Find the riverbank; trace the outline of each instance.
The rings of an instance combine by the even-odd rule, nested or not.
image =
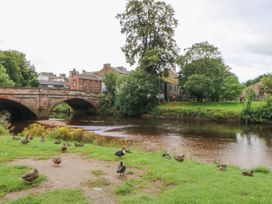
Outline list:
[[[244,103],[234,102],[206,102],[202,103],[192,102],[183,102],[177,101],[179,102],[170,102],[162,104],[154,108],[148,117],[168,118],[179,119],[185,118],[201,120],[205,120],[233,122],[241,122],[242,111],[244,107]],[[252,107],[255,108],[261,107],[266,103],[263,101],[257,101],[252,103]]]
[[[27,172],[29,167],[34,168],[48,166],[54,174],[65,169],[65,174],[68,180],[73,178],[72,171],[68,171],[79,162],[92,166],[93,170],[90,168],[89,174],[96,174],[97,177],[91,176],[90,180],[86,176],[86,182],[79,182],[79,185],[71,189],[64,188],[47,190],[35,193],[35,196],[26,196],[10,203],[79,203],[88,203],[88,196],[84,193],[86,189],[92,191],[97,192],[107,195],[113,196],[112,203],[204,203],[269,203],[271,197],[272,175],[270,171],[264,168],[257,168],[254,173],[254,177],[241,176],[242,170],[234,166],[228,166],[226,171],[219,171],[215,164],[205,164],[186,159],[183,163],[178,162],[173,159],[166,159],[162,157],[160,153],[142,152],[132,149],[132,153],[125,155],[122,159],[127,167],[126,175],[123,177],[118,176],[115,171],[120,159],[115,157],[113,153],[120,148],[100,146],[93,144],[87,144],[83,147],[76,147],[73,145],[68,148],[67,153],[60,153],[60,149],[61,145],[56,145],[53,140],[46,138],[45,142],[41,142],[38,136],[25,145],[21,144],[20,141],[13,140],[11,136],[0,136],[0,161],[1,165],[0,172],[0,200],[6,197],[7,193],[14,191],[39,188],[43,183],[52,179],[47,171],[43,171],[43,168],[39,169],[42,176],[39,180],[32,185],[27,184],[18,179],[23,173]],[[49,161],[50,156],[60,155],[64,160],[60,167],[52,167]],[[35,161],[29,163],[23,163],[21,159],[26,159]],[[10,160],[14,163],[21,164],[18,166],[11,166]],[[62,182],[61,178],[55,178],[54,182]],[[101,161],[107,168],[101,169]],[[28,167],[20,166],[23,164],[28,164]],[[91,203],[99,203],[92,199]],[[113,180],[119,181],[115,184]],[[71,140],[69,143],[75,143]],[[112,186],[109,190],[108,186]],[[76,159],[74,162],[72,158]]]

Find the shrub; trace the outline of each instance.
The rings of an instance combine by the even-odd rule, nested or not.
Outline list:
[[[21,134],[24,136],[31,137],[38,137],[45,136],[47,135],[47,131],[45,127],[44,126],[37,123],[35,123],[30,125],[26,128],[25,128]]]

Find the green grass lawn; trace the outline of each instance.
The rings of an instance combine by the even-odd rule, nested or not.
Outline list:
[[[78,190],[67,189],[63,189],[63,190],[50,191],[37,195],[30,195],[12,202],[9,203],[11,204],[90,204],[84,196],[82,191]]]
[[[244,107],[244,103],[236,102],[205,102],[201,103],[193,102],[183,102],[177,101],[179,102],[169,102],[155,107],[151,114],[156,115],[160,115],[175,116],[193,118],[202,118],[220,120],[240,120],[241,113]],[[263,106],[266,103],[263,101],[256,101],[252,103],[252,107],[255,108]]]
[[[272,175],[270,171],[267,172],[258,170],[253,177],[245,177],[241,175],[242,170],[234,166],[229,166],[226,172],[218,171],[214,164],[204,164],[189,160],[180,163],[174,160],[163,159],[159,153],[145,152],[140,152],[133,149],[133,153],[125,155],[123,160],[127,167],[129,172],[129,167],[135,167],[144,170],[145,174],[136,179],[125,181],[122,185],[115,188],[114,192],[121,203],[129,204],[132,203],[138,204],[147,203],[175,204],[188,203],[193,204],[220,203],[272,203]],[[60,146],[53,144],[53,141],[48,140],[42,144],[37,137],[27,145],[23,145],[7,136],[0,136],[0,165],[5,166],[0,169],[0,188],[2,191],[2,195],[9,191],[9,186],[12,186],[12,190],[26,188],[29,186],[22,186],[22,183],[16,180],[26,169],[18,167],[11,170],[7,170],[6,161],[12,160],[18,158],[30,157],[39,158],[47,158],[58,153]],[[26,204],[41,203],[57,203],[87,203],[84,197],[81,193],[68,192],[65,190],[61,191],[49,192],[39,195],[26,197],[12,203],[28,203]],[[113,154],[117,148],[100,146],[90,144],[86,144],[83,148],[78,148],[71,146],[67,152],[81,153],[87,156],[98,159],[112,161],[119,161]]]

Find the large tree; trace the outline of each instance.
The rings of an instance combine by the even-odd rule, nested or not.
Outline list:
[[[179,76],[180,85],[184,88],[185,84],[191,76],[195,75],[201,75],[203,80],[203,76],[206,76],[206,80],[208,77],[212,86],[205,98],[214,101],[218,101],[220,97],[220,93],[223,82],[226,76],[228,76],[230,72],[230,68],[225,65],[223,59],[222,55],[218,48],[213,45],[206,42],[199,43],[195,43],[192,47],[185,49],[185,54],[179,57],[177,61],[179,65],[181,70]],[[190,95],[195,95],[195,92],[193,92],[193,87],[189,88],[187,83],[186,91],[187,89]],[[200,95],[199,98],[204,97]],[[189,85],[193,85],[190,82]],[[198,86],[193,86],[196,87]]]
[[[31,65],[29,61],[26,58],[25,54],[21,52],[13,50],[9,50],[11,51],[0,51],[0,65],[1,65],[5,68],[7,73],[12,81],[14,82],[16,87],[26,87],[26,86],[30,87],[34,87],[38,86],[37,74],[33,65]]]
[[[126,42],[122,49],[125,54],[127,61],[131,65],[137,64],[146,71],[153,74],[165,72],[167,74],[167,69],[174,65],[177,52],[177,46],[174,37],[174,31],[177,26],[177,21],[174,17],[174,9],[169,5],[162,1],[150,0],[128,0],[125,11],[123,13],[117,14],[117,18],[119,19],[121,27],[121,33],[126,34]],[[149,65],[145,67],[142,65]]]

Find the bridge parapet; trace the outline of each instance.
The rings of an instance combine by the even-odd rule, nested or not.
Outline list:
[[[91,108],[96,109],[98,108],[100,99],[102,95],[98,93],[91,93],[87,92],[64,89],[53,89],[31,88],[0,88],[0,108],[5,109],[11,112],[20,112],[20,104],[22,107],[22,109],[28,110],[36,115],[37,118],[42,119],[48,118],[50,110],[57,105],[64,102],[69,104],[75,111],[79,110],[82,112],[83,110],[87,111]],[[20,114],[25,114],[25,110],[23,113],[21,112]],[[15,111],[15,107],[17,108]]]

